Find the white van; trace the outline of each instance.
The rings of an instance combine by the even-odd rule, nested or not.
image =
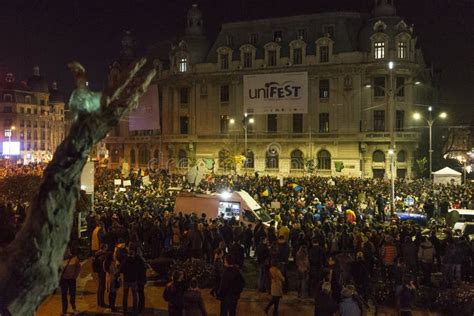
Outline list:
[[[236,191],[232,192],[227,192],[207,194],[203,194],[191,192],[181,192],[177,195],[174,207],[174,213],[192,214],[193,213],[199,216],[204,213],[209,218],[217,218],[230,219],[233,217],[240,222],[243,222],[245,225],[252,224],[254,227],[258,220],[262,220],[262,222],[267,223],[271,221],[270,217],[250,195],[245,191]]]

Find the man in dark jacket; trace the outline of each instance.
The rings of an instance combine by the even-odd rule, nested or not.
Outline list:
[[[318,286],[322,276],[322,270],[324,265],[326,261],[325,254],[323,249],[320,245],[318,239],[312,239],[312,246],[310,249],[308,254],[310,263],[310,291],[314,294]]]
[[[221,278],[221,283],[218,292],[218,297],[221,302],[220,316],[235,316],[238,301],[245,285],[245,282],[238,268],[234,264],[230,255],[226,255],[224,261],[225,268]]]
[[[234,237],[232,228],[226,219],[224,222],[224,226],[221,227],[220,232],[228,248],[229,247],[230,247]]]
[[[145,308],[145,297],[144,288],[147,281],[146,275],[147,265],[142,257],[138,256],[137,256],[139,260],[138,259],[137,265],[138,273],[137,282],[138,304],[138,309],[139,313],[143,312]]]
[[[248,224],[247,228],[245,229],[243,238],[245,250],[245,254],[247,258],[250,258],[250,252],[252,244],[253,238],[252,224]]]
[[[186,288],[184,281],[184,274],[180,271],[175,271],[172,278],[171,282],[167,284],[163,294],[163,298],[168,302],[168,316],[183,316],[183,296],[185,292]]]
[[[138,312],[138,277],[140,266],[141,259],[137,256],[135,247],[131,247],[128,252],[127,256],[123,262],[120,267],[120,273],[123,274],[123,302],[122,300],[123,307],[123,311],[126,312],[128,311],[128,294],[130,289],[132,293],[133,308],[134,312]]]
[[[256,253],[258,266],[259,266],[258,289],[258,290],[262,292],[266,292],[269,288],[269,278],[268,273],[270,258],[270,251],[268,246],[267,239],[263,239],[257,246]]]
[[[104,300],[106,285],[106,274],[104,269],[104,265],[105,259],[107,255],[107,244],[101,245],[101,249],[94,254],[93,262],[93,271],[98,274],[98,278],[97,301],[97,305],[100,307],[107,307],[105,303],[105,298]]]
[[[239,268],[243,267],[245,255],[245,251],[241,244],[239,240],[235,240],[231,246],[230,245],[229,253],[231,256],[233,261]]]

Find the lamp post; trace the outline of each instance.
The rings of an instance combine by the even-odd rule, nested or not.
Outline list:
[[[430,180],[432,180],[432,157],[433,153],[432,142],[432,129],[433,125],[437,118],[433,118],[432,115],[433,107],[429,105],[428,110],[428,117],[426,120],[429,130],[429,166]],[[414,113],[413,117],[416,121],[422,119],[422,115],[419,113]],[[441,119],[446,119],[447,117],[447,113],[445,112],[441,112],[437,117]]]
[[[243,125],[244,133],[244,152],[245,160],[247,160],[248,142],[248,124],[252,124],[254,123],[254,119],[253,118],[248,116],[248,113],[244,113],[244,116],[242,121]]]

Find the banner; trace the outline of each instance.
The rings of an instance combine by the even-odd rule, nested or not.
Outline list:
[[[308,77],[307,72],[295,72],[293,73],[280,73],[253,75],[244,75],[243,82],[243,86],[244,94],[243,98],[244,104],[244,113],[255,114],[280,114],[303,113],[307,113],[308,103]]]
[[[155,83],[154,85],[150,85],[148,89],[145,93],[139,100],[138,107],[129,114],[129,131],[152,130],[160,130],[159,107],[159,102],[158,87]]]

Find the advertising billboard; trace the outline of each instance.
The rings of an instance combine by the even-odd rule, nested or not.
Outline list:
[[[2,149],[2,153],[4,156],[19,155],[20,155],[20,142],[12,142],[4,141],[3,144]]]
[[[129,131],[154,130],[160,130],[159,105],[159,99],[158,88],[156,84],[150,85],[148,89],[145,93],[139,100],[138,107],[129,114]]]
[[[244,75],[243,82],[243,86],[244,94],[243,98],[244,106],[244,113],[253,114],[280,114],[307,113],[308,103],[308,77],[307,72],[295,72],[291,73],[276,73],[252,75]]]

